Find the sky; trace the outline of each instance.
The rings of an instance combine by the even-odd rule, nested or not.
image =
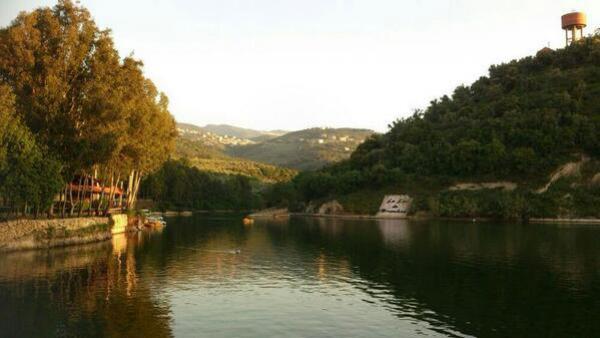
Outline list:
[[[277,129],[294,130],[312,127],[346,127],[369,128],[383,133],[394,120],[411,115],[415,109],[425,109],[430,101],[452,92],[456,86],[471,83],[487,73],[489,66],[534,54],[543,47],[560,48],[564,46],[564,34],[560,26],[560,16],[575,9],[588,13],[588,34],[600,26],[600,0],[570,0],[259,0],[79,0],[89,10],[100,28],[110,28],[121,56],[133,55],[144,62],[146,75],[170,98],[170,110],[178,121],[200,125],[225,123],[243,127],[266,130]],[[54,6],[55,0],[0,0],[0,26],[5,27],[21,11],[43,6]]]

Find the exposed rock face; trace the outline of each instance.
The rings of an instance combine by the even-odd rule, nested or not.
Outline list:
[[[584,164],[589,161],[589,157],[585,156],[582,156],[580,161],[576,162],[570,162],[565,164],[557,169],[556,171],[552,173],[549,181],[546,185],[535,191],[538,194],[546,192],[552,184],[558,180],[563,177],[567,177],[577,175],[579,174],[583,165]]]
[[[515,190],[517,188],[517,184],[512,182],[506,181],[500,181],[496,182],[488,182],[472,183],[466,182],[462,183],[458,183],[448,189],[448,190],[452,191],[471,190],[494,189],[501,189],[509,191]]]
[[[412,198],[407,195],[388,195],[384,197],[376,217],[385,218],[406,218],[411,206],[412,202]]]
[[[322,204],[318,211],[318,214],[325,215],[335,215],[343,213],[344,210],[342,205],[338,202],[338,201],[335,200]]]
[[[596,173],[598,174],[595,174],[593,178],[591,180],[591,184],[595,186],[598,185],[600,185],[600,173]]]

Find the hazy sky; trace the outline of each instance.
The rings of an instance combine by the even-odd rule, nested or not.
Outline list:
[[[245,127],[265,129],[297,129],[314,126],[363,127],[385,131],[389,122],[411,114],[414,109],[426,107],[429,101],[452,91],[457,85],[468,84],[486,73],[489,65],[529,55],[549,44],[554,48],[564,46],[564,35],[560,27],[560,15],[573,9],[587,11],[589,23],[587,33],[600,26],[600,0],[566,0],[323,0],[174,0],[80,0],[90,10],[100,28],[111,28],[118,48],[122,56],[132,53],[144,61],[146,73],[171,99],[171,111],[179,121],[198,124],[227,123]],[[0,26],[6,26],[20,11],[55,4],[49,0],[0,0]]]

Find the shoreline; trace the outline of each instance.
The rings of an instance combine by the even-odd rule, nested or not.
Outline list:
[[[276,219],[288,217],[300,217],[323,218],[337,219],[356,220],[399,220],[416,221],[433,220],[456,221],[483,222],[487,222],[496,221],[494,219],[483,217],[475,217],[471,218],[467,217],[457,218],[425,216],[421,215],[401,216],[396,217],[392,216],[381,216],[361,214],[324,214],[308,213],[292,212],[282,213],[284,212],[270,213],[265,211],[248,215],[249,218],[258,219]],[[565,224],[600,225],[600,218],[575,218],[571,219],[567,218],[530,218],[527,223],[536,224]],[[497,221],[505,222],[510,221],[501,219]]]
[[[141,230],[138,217],[129,219],[126,214],[119,214],[108,217],[91,217],[43,219],[23,219],[0,222],[0,252],[12,252],[36,250],[43,250],[96,243],[111,240],[115,234]]]

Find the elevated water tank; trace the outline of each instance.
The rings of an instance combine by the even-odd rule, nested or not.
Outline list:
[[[585,13],[581,12],[572,12],[562,16],[561,19],[562,28],[565,32],[566,44],[568,45],[583,38],[583,30],[587,25],[587,18]]]

